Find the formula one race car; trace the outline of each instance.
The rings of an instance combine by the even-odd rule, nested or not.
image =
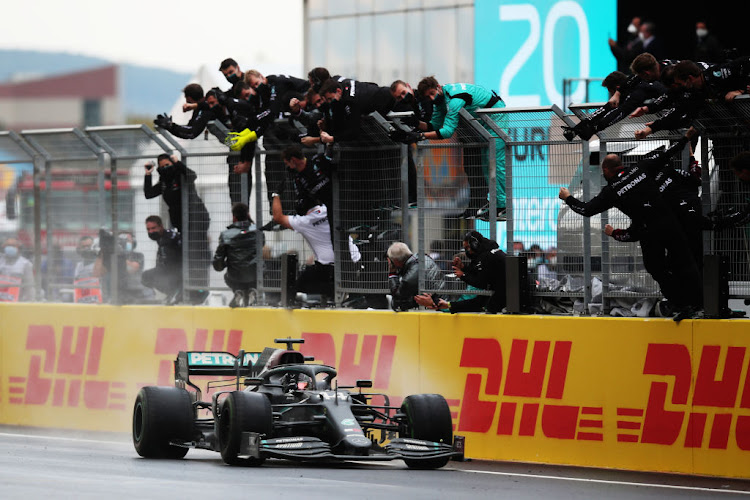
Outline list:
[[[442,467],[452,458],[463,458],[463,438],[453,439],[451,414],[445,399],[439,394],[423,394],[407,396],[400,407],[390,405],[387,395],[361,392],[363,388],[372,388],[372,381],[358,379],[355,393],[333,381],[337,371],[329,366],[304,362],[311,361],[293,348],[302,339],[275,339],[276,343],[286,343],[286,349],[267,348],[258,353],[240,351],[237,356],[226,352],[180,352],[175,362],[176,387],[143,387],[136,398],[133,415],[133,443],[138,454],[147,458],[183,458],[191,447],[219,451],[227,464],[261,465],[269,457],[293,460],[358,460],[365,461],[403,459],[409,468],[430,469]],[[201,401],[201,389],[190,380],[190,376],[223,376],[223,380],[208,382],[208,390],[217,389],[209,402]],[[210,414],[209,418],[198,418],[201,412]]]

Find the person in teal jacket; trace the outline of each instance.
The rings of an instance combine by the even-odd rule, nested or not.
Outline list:
[[[418,85],[418,94],[433,100],[433,114],[424,134],[424,139],[446,139],[453,135],[459,123],[459,112],[462,107],[476,117],[476,110],[486,108],[505,108],[504,102],[496,93],[477,85],[461,83],[441,84],[432,76],[423,78]],[[475,193],[478,188],[486,192],[486,187],[489,183],[487,158],[482,158],[482,174],[487,184],[481,184],[482,177],[473,171],[472,162],[464,160],[464,167],[470,184],[471,198],[469,207],[463,216],[467,218],[473,216],[485,218],[490,202],[472,214]],[[505,142],[496,137],[496,153],[495,160],[498,219],[504,219],[506,203],[505,182]],[[502,128],[507,122],[506,114],[496,116],[496,120]],[[485,127],[493,137],[498,136],[486,126]],[[484,195],[485,202],[489,197]]]

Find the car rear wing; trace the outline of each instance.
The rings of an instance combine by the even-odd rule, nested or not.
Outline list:
[[[180,351],[175,361],[175,372],[176,380],[188,383],[190,376],[233,376],[238,378],[243,377],[256,377],[263,369],[270,357],[277,349],[266,348],[261,352],[246,352],[242,350],[236,355],[228,352],[218,351]]]

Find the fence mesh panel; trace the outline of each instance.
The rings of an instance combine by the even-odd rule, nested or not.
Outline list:
[[[378,116],[364,117],[358,141],[336,145],[329,153],[336,161],[333,219],[337,302],[359,297],[370,307],[385,307],[388,292],[386,250],[393,241],[405,241],[416,255],[431,257],[446,276],[443,287],[428,285],[421,270],[421,291],[449,296],[488,292],[469,290],[451,274],[453,258],[462,256],[462,240],[467,231],[476,230],[495,238],[508,254],[527,256],[534,296],[599,301],[599,281],[605,310],[624,298],[659,297],[659,288],[644,269],[638,244],[617,242],[602,233],[606,225],[625,229],[631,221],[616,209],[587,220],[570,211],[557,197],[560,186],[569,188],[573,196],[591,200],[604,184],[599,165],[604,153],[620,153],[626,167],[635,164],[651,151],[678,138],[680,131],[663,131],[636,142],[633,134],[657,115],[623,119],[588,141],[564,139],[562,127],[591,115],[598,105],[572,105],[573,117],[551,108],[500,109],[482,110],[478,119],[463,114],[456,132],[450,139],[407,145],[393,142],[388,136],[389,124]],[[210,291],[213,304],[226,304],[230,296],[223,272],[215,272],[210,264],[222,231],[231,223],[230,169],[239,158],[209,132],[188,141],[139,126],[0,133],[0,160],[15,170],[13,179],[4,189],[6,215],[1,236],[18,236],[35,268],[39,299],[54,301],[137,303],[161,302],[165,296],[143,288],[139,273],[155,265],[157,245],[148,239],[144,221],[148,215],[160,215],[169,228],[173,223],[162,197],[144,198],[145,163],[164,153],[179,156],[194,175],[194,193],[183,212],[185,302],[201,302]],[[300,265],[313,263],[314,254],[300,234],[271,225],[269,192],[279,192],[286,215],[296,214],[291,174],[279,157],[288,140],[270,140],[257,143],[250,173],[235,177],[235,197],[247,202],[257,227],[266,226],[259,244],[258,304],[278,305],[282,286],[281,256],[296,252]],[[728,164],[738,152],[750,150],[750,99],[738,99],[732,103],[708,103],[696,119],[701,135],[693,153],[703,167],[702,201],[705,212],[729,213],[748,204],[750,188],[737,180]],[[704,252],[727,255],[731,269],[731,296],[750,297],[750,229],[746,227],[704,234]],[[490,199],[490,173],[498,166],[492,150],[504,153],[505,174],[497,179],[507,190],[507,212],[483,211]],[[672,160],[675,167],[686,168],[690,150]],[[111,255],[94,270],[92,251]],[[490,227],[491,216],[499,216],[496,227]],[[308,149],[310,159],[318,150]],[[161,179],[154,171],[152,182]]]

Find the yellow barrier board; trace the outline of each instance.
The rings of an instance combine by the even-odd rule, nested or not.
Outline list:
[[[666,320],[469,315],[351,311],[86,306],[13,304],[0,306],[0,424],[129,432],[133,400],[143,385],[173,385],[173,361],[179,350],[259,351],[281,337],[305,338],[300,351],[338,369],[340,385],[351,385],[358,379],[373,379],[374,391],[389,394],[391,405],[399,405],[405,395],[437,392],[445,396],[453,413],[455,434],[466,436],[467,456],[493,460],[510,460],[750,478],[750,324],[746,321],[687,320],[679,324]]]

